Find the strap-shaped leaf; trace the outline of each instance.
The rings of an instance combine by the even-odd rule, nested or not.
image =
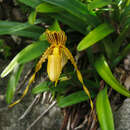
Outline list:
[[[77,0],[43,0],[41,1],[49,3],[51,4],[62,8],[71,14],[83,20],[88,24],[89,24],[93,26],[97,25],[99,23],[99,19],[95,16],[91,15],[90,14],[86,6],[81,2]]]
[[[35,24],[34,23],[36,19],[37,12],[36,11],[32,11],[28,18],[28,22],[31,24]]]
[[[93,0],[94,1],[90,2],[90,4],[88,4],[89,11],[90,10],[94,10],[92,9],[100,8],[112,3],[112,0]]]
[[[121,51],[119,56],[118,56],[113,60],[112,67],[115,67],[126,55],[127,57],[127,55],[130,51],[130,43],[128,43],[128,45]]]
[[[105,88],[98,93],[96,100],[96,110],[98,118],[100,125],[101,130],[114,130],[114,125],[113,116],[111,108],[108,97],[107,92],[107,87]]]
[[[63,23],[68,25],[75,30],[76,30],[84,34],[86,34],[87,31],[86,26],[87,28],[87,23],[82,20],[79,18],[71,14],[66,11],[62,12],[61,12],[53,14],[53,16]]]
[[[95,63],[95,67],[98,73],[102,78],[104,80],[105,80],[106,83],[109,84],[110,88],[111,87],[121,94],[125,96],[130,97],[130,92],[125,89],[124,86],[119,83],[119,81],[117,81],[115,77],[113,75],[108,65],[104,56],[100,56],[96,61]]]
[[[72,28],[79,31],[80,32],[86,34],[86,32],[87,22],[81,19],[81,17],[78,17],[66,11],[62,11],[64,12],[53,13],[52,17],[56,18],[63,23],[68,25]],[[38,5],[37,2],[38,1],[35,1],[31,0],[31,3],[30,0],[24,0],[20,0],[21,2],[33,8],[36,8],[40,4],[44,2],[42,0],[38,0],[41,1],[41,3],[40,1]],[[31,23],[35,22],[34,21],[33,17],[34,15],[30,17],[32,18],[31,21],[29,17],[30,24]],[[33,1],[33,4],[31,4],[32,2]],[[97,20],[92,20],[95,21]],[[53,4],[52,6],[54,6]]]
[[[9,105],[11,103],[14,95],[16,87],[15,89],[16,85],[15,87],[15,79],[14,75],[12,75],[9,80],[8,83],[8,85],[6,93],[6,101]]]
[[[15,68],[12,74],[11,75],[9,80],[8,83],[6,94],[6,102],[9,104],[12,102],[16,87],[19,79],[24,66],[25,65],[19,65],[21,66],[18,65],[16,66],[15,67]]]
[[[74,93],[73,93],[65,97],[62,97],[58,102],[58,106],[61,107],[65,107],[73,105],[84,101],[89,100],[89,98],[84,91],[79,91]],[[91,94],[91,96],[94,96],[94,94]]]
[[[103,39],[114,31],[113,27],[110,25],[106,23],[102,24],[97,27],[90,32],[88,32],[90,33],[86,35],[80,42],[77,48],[80,52],[81,51],[85,49],[86,49],[94,44],[99,41]]]
[[[38,57],[46,50],[49,45],[48,42],[46,42],[45,40],[43,41],[36,42],[30,45],[25,48],[15,56],[8,66],[4,69],[1,75],[2,78],[9,74],[15,67],[17,64],[22,64],[30,61]]]
[[[20,64],[28,62],[40,56],[40,54],[41,56],[43,52],[44,54],[44,52],[48,47],[49,45],[47,41],[45,39],[44,41],[40,41],[32,44],[22,50],[19,54],[18,63],[20,63]]]
[[[32,7],[33,8],[34,8],[42,2],[41,0],[17,0],[20,1],[20,2]]]
[[[46,3],[43,3],[39,4],[36,8],[36,12],[45,13],[51,13],[58,12],[62,11],[62,9],[53,5]]]
[[[32,89],[32,93],[35,94],[41,93],[49,90],[49,83],[51,82],[47,81],[43,81],[45,82],[42,82],[36,86],[36,87]]]
[[[24,23],[16,22],[8,21],[4,21],[0,20],[0,35],[11,35],[22,36],[31,38],[35,39],[39,39],[38,38],[43,31],[44,31],[43,28],[39,27],[35,25],[32,25],[26,22]],[[41,22],[38,20],[33,24],[37,24]]]

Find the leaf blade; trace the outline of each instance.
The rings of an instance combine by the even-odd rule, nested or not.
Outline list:
[[[124,86],[120,84],[119,81],[117,81],[115,77],[113,75],[106,61],[104,56],[101,56],[96,60],[94,65],[98,73],[102,78],[104,80],[105,80],[106,83],[110,85],[110,87],[111,87],[121,94],[125,96],[130,97],[130,92],[123,87]]]
[[[80,51],[81,51],[91,46],[97,42],[103,39],[114,31],[113,27],[110,25],[106,23],[102,23],[104,24],[101,24],[90,32],[88,33],[90,34],[88,34],[82,39],[78,45],[77,50]]]
[[[40,27],[35,25],[32,25],[26,22],[24,23],[16,22],[8,21],[4,21],[0,20],[0,29],[1,27],[0,31],[0,35],[11,35],[22,36],[31,38],[35,39],[39,39],[38,38],[43,31],[44,31],[43,28]],[[40,21],[35,22],[37,23]]]
[[[18,53],[9,64],[3,71],[1,74],[1,76],[2,78],[9,74],[15,67],[17,64],[22,64],[30,61],[38,57],[46,50],[49,45],[47,41],[43,40],[45,41],[39,41],[32,44],[28,46]]]
[[[45,81],[43,82],[42,82],[36,86],[36,87],[32,89],[32,93],[35,94],[41,93],[49,90],[49,86],[48,88],[50,82],[49,81]]]
[[[75,92],[65,97],[62,97],[58,102],[58,106],[63,108],[64,107],[70,106],[84,101],[89,100],[89,98],[84,91],[77,91],[79,92]],[[93,96],[92,94],[91,96]]]
[[[60,0],[43,0],[41,1],[49,3],[51,4],[62,8],[71,14],[81,19],[87,23],[93,26],[97,25],[99,23],[99,19],[95,16],[91,15],[90,14],[87,8],[82,2],[75,0],[66,0],[60,1],[62,0],[58,1]]]
[[[112,0],[104,0],[106,1],[102,0],[94,0],[89,4],[88,5],[89,10],[94,10],[92,9],[100,8],[112,3]]]
[[[98,93],[96,100],[96,108],[98,119],[100,124],[101,130],[114,130],[114,124],[112,111],[111,109],[109,100],[107,94],[107,87],[105,88]]]
[[[17,0],[20,1],[20,2],[32,7],[33,8],[34,8],[42,2],[41,0]]]
[[[6,102],[9,104],[12,102],[16,88],[17,84],[23,69],[23,65],[17,65],[13,71],[13,73],[12,73],[8,82],[8,84],[6,94]]]
[[[60,8],[50,4],[44,2],[44,3],[39,4],[36,8],[36,12],[45,13],[50,13],[59,12],[63,10],[61,9]]]

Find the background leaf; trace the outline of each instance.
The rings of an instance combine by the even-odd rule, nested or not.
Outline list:
[[[126,55],[127,57],[127,55],[130,51],[130,42],[120,53],[120,55],[118,56],[113,60],[112,67],[115,67]]]
[[[25,4],[34,8],[42,2],[41,0],[17,0]]]
[[[60,8],[47,3],[43,3],[39,4],[36,8],[36,12],[45,13],[50,13],[59,12],[63,10],[63,9]]]
[[[9,80],[8,83],[6,94],[6,102],[9,104],[12,102],[13,98],[16,88],[17,84],[19,79],[24,66],[22,65],[19,66],[18,64],[16,67],[15,65],[15,68],[12,74],[11,75]]]
[[[48,1],[48,3],[52,4],[50,5],[57,7],[55,8],[59,8],[65,11],[61,12],[55,13],[53,12],[51,15],[51,16],[57,19],[63,23],[68,25],[72,28],[79,31],[80,32],[86,34],[87,32],[87,27],[88,23],[85,21],[88,20],[87,21],[91,19],[87,19],[86,20],[82,19],[81,20],[81,16],[78,16],[78,17],[74,15],[72,14],[74,13],[70,13],[65,9],[61,7],[64,6],[64,2],[63,5],[61,5],[57,6],[56,2],[55,4]],[[36,1],[34,1],[35,5],[34,3],[35,6],[32,6],[32,4],[28,4],[30,0],[20,0],[21,2],[23,1],[23,3],[33,8],[36,8],[38,6]],[[87,6],[86,8],[86,6],[84,7],[83,8],[85,15],[86,15]],[[98,24],[94,21],[99,21],[97,20],[96,20],[97,18],[95,20],[90,21],[90,23],[95,22],[95,26],[96,25]],[[79,3],[83,6],[84,6],[81,2]],[[41,0],[41,3],[43,3],[43,0]],[[90,17],[91,15],[89,13]],[[94,16],[92,16],[92,17],[96,17]],[[44,2],[46,2],[45,0]],[[66,6],[65,8],[67,8]],[[85,7],[85,11],[84,9]],[[92,25],[94,25],[93,23]]]
[[[88,9],[91,10],[98,8],[100,8],[112,3],[112,0],[94,0],[88,4]]]
[[[43,1],[51,4],[62,8],[71,14],[81,19],[87,23],[93,26],[97,25],[99,21],[99,19],[95,16],[89,14],[91,13],[89,13],[87,8],[84,4],[77,0],[63,0],[65,1],[57,0],[41,0]]]
[[[44,30],[44,29],[35,25],[32,25],[26,22],[27,23],[14,22],[8,21],[4,21],[0,20],[0,29],[1,27],[0,31],[0,35],[11,35],[22,36],[31,38],[35,39],[39,39],[38,38],[40,35]],[[35,24],[40,23],[39,19],[36,23],[35,21]]]

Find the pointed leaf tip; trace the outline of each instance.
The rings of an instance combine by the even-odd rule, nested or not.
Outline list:
[[[118,80],[116,79],[112,73],[110,68],[109,65],[108,65],[106,60],[104,56],[103,55],[101,56],[96,60],[95,65],[94,65],[98,73],[107,84],[121,94],[125,96],[130,97],[130,92],[127,90],[126,90],[124,86],[120,84]]]
[[[113,116],[109,100],[107,93],[107,87],[106,87],[100,91],[97,96],[96,101],[96,110],[98,118],[100,124],[101,130],[114,130],[114,125]]]

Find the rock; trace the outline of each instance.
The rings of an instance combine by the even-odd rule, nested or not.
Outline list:
[[[127,90],[130,90],[130,76],[128,76],[125,81],[124,84]]]
[[[34,105],[31,111],[27,114],[25,118],[19,121],[20,120],[18,120],[28,107],[32,102],[34,99],[34,95],[33,95],[30,93],[28,93],[20,103],[9,109],[7,108],[7,104],[5,103],[4,94],[5,96],[8,80],[8,78],[1,79],[0,77],[0,130],[26,130],[35,119],[44,111],[48,108],[49,104],[41,104],[40,102]],[[60,128],[63,117],[60,110],[57,106],[54,106],[43,118],[36,123],[36,125],[30,130],[59,130]],[[32,69],[33,66],[31,62],[30,64],[26,64],[26,66],[25,66],[18,85],[19,86],[23,80],[28,71],[28,70]],[[0,73],[4,69],[7,64],[6,62],[2,62],[1,60],[0,69]],[[41,76],[39,79],[37,76],[35,83],[39,83],[41,80]],[[23,92],[24,87],[23,85],[22,90]],[[18,93],[21,95],[22,92]],[[19,98],[18,94],[16,97]],[[42,79],[44,78],[43,76]],[[6,65],[4,64],[6,63]],[[33,85],[34,87],[34,84]]]
[[[130,54],[128,54],[126,58],[124,60],[124,68],[129,71],[130,71]]]
[[[129,98],[125,100],[123,104],[119,109],[117,112],[116,111],[114,115],[115,123],[116,130],[130,130],[130,98]]]

